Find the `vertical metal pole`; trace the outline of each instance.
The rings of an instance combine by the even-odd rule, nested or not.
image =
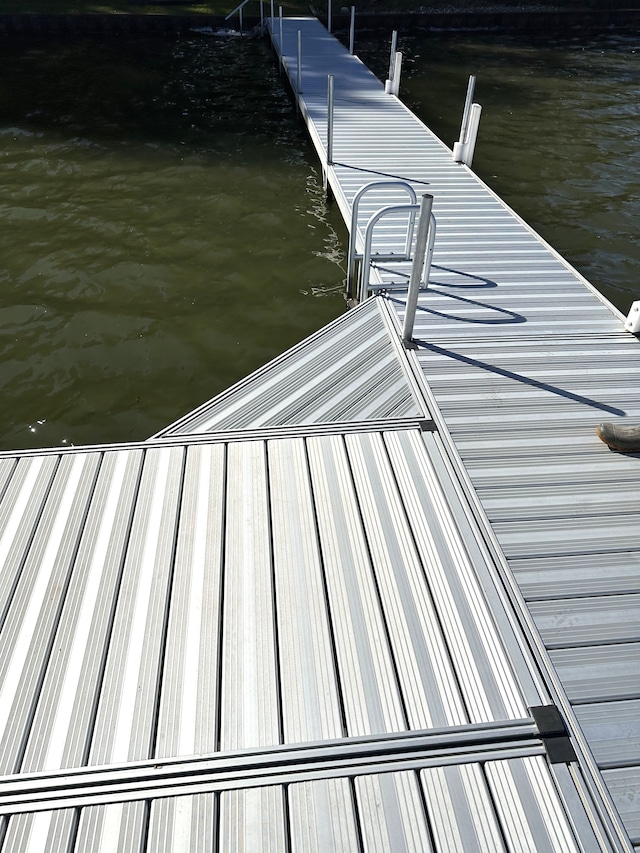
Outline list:
[[[239,19],[240,33],[242,36],[243,32],[243,8],[244,7],[240,6],[239,13]]]
[[[275,23],[274,2],[274,0],[271,0],[270,4],[271,14],[271,34],[273,40],[273,35]]]
[[[300,29],[297,32],[297,91],[299,94],[302,90],[302,34]]]
[[[327,27],[328,33],[332,33],[332,0],[328,0],[327,19]]]
[[[394,71],[394,75],[392,83],[392,93],[398,97],[401,76],[401,72],[403,56],[402,52],[396,52],[395,56]]]
[[[334,117],[334,75],[328,75],[328,94],[327,117],[327,165],[333,165],[333,139]]]
[[[349,50],[350,56],[354,54],[355,25],[355,6],[352,6],[351,9],[350,34]]]
[[[283,10],[282,6],[279,6],[279,43],[280,61],[280,65],[282,69],[284,61],[283,52]]]
[[[465,103],[462,120],[459,141],[462,143],[466,142],[469,122],[475,87],[476,79],[475,75],[470,75]]]
[[[264,0],[260,0],[260,20],[261,30],[263,30],[264,26]]]
[[[464,163],[470,167],[472,163],[477,137],[482,108],[479,104],[474,103],[471,108],[468,132],[468,138],[465,147]]]
[[[415,254],[412,266],[409,287],[407,295],[405,315],[402,332],[402,343],[410,343],[413,338],[413,330],[420,286],[422,280],[425,261],[428,234],[430,225],[433,196],[429,194],[424,194],[421,199]]]
[[[397,39],[398,33],[395,29],[392,33],[391,43],[390,58],[388,79],[392,82],[394,78],[395,60],[395,56],[397,48]]]

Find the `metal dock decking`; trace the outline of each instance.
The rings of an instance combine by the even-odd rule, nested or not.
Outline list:
[[[639,384],[640,350],[637,340],[623,329],[623,316],[465,166],[454,162],[450,151],[341,45],[336,43],[316,21],[287,20],[281,37],[276,25],[273,37],[346,223],[354,195],[368,180],[401,179],[432,195],[437,232],[429,289],[420,294],[413,337],[419,347],[406,358],[424,379],[433,414],[480,515],[490,522],[494,543],[503,553],[507,586],[514,580],[513,597],[523,599],[589,742],[634,843],[640,845],[640,557],[636,536],[640,525],[638,456],[611,453],[595,438],[594,425],[623,416],[640,420]],[[333,74],[336,100],[332,159],[327,163],[326,78]],[[402,321],[405,295],[395,287],[387,300]],[[357,222],[361,233],[376,206],[390,202],[373,198]],[[389,243],[401,244],[403,224],[399,222],[397,234],[384,234]],[[402,280],[383,269],[379,281]],[[299,30],[302,51],[296,51]]]
[[[285,63],[338,202],[348,223],[351,201],[362,183],[397,176],[433,194],[438,230],[430,287],[420,295],[413,350],[400,343],[404,267],[376,269],[378,284],[395,278],[393,293],[366,301],[241,382],[143,443],[0,454],[0,853],[142,851],[309,853],[591,852],[640,850],[640,679],[638,513],[628,501],[637,493],[639,458],[610,453],[594,436],[593,424],[623,414],[640,415],[631,381],[640,353],[617,313],[463,165],[314,19],[282,21]],[[326,74],[334,74],[338,97],[335,163],[325,164]],[[388,247],[402,237],[400,219],[384,232]],[[383,189],[362,208],[363,219],[387,196]],[[296,65],[297,43],[303,46],[301,74]]]

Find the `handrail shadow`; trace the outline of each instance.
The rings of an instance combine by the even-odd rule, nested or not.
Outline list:
[[[556,395],[607,413],[617,415],[626,415],[625,411],[609,405],[558,387],[488,363],[472,357],[466,356],[416,338],[414,342],[420,349],[424,349],[460,362],[495,374]]]

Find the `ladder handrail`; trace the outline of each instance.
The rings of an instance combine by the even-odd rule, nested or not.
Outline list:
[[[250,0],[243,0],[236,8],[225,17],[225,21],[230,19],[233,15],[240,11]]]
[[[373,231],[379,220],[389,215],[399,213],[409,213],[413,223],[421,208],[421,204],[405,204],[403,205],[391,205],[380,209],[370,217],[365,230],[365,244],[363,249],[357,298],[359,303],[366,299],[369,286],[369,273],[373,259],[377,257],[380,260],[410,260],[410,252],[404,255],[396,254],[391,256],[385,255],[372,255]],[[432,255],[435,242],[436,222],[435,216],[429,211],[429,223],[428,228],[424,230],[425,248],[416,246],[416,258],[425,250],[423,267],[420,273],[419,287],[428,287]]]
[[[369,192],[376,189],[385,189],[396,187],[407,194],[412,205],[417,203],[416,191],[407,182],[399,180],[375,181],[364,185],[357,191],[352,201],[351,225],[347,264],[347,289],[351,293],[355,272],[355,262],[362,259],[362,254],[357,252],[357,240],[359,235],[358,224],[359,205],[362,199]],[[405,246],[404,259],[408,260],[410,256],[410,250],[413,239],[413,233],[415,222],[415,212],[410,217]]]

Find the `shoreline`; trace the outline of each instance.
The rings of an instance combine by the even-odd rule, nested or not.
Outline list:
[[[561,8],[529,7],[517,10],[491,7],[477,10],[452,10],[424,12],[357,14],[356,24],[359,31],[393,30],[429,32],[486,31],[523,33],[568,32],[576,33],[609,31],[624,32],[637,32],[640,27],[640,9],[598,10],[583,10],[575,8]],[[208,15],[156,14],[113,12],[107,13],[47,14],[35,13],[0,14],[0,36],[33,35],[85,35],[178,34],[199,29],[238,31],[238,18],[228,21],[222,16]],[[334,33],[348,32],[350,20],[349,15],[333,14],[333,28]],[[243,33],[248,34],[261,24],[258,16],[244,16]],[[326,24],[324,15],[315,15]]]

